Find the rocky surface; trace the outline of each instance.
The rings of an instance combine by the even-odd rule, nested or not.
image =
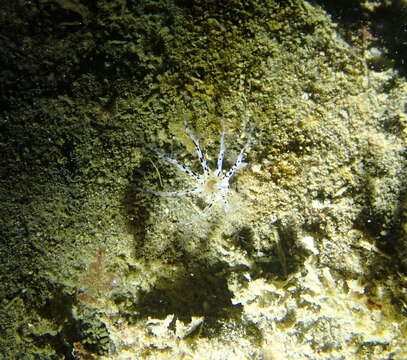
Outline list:
[[[400,24],[394,21],[392,43],[388,43],[389,20],[394,13],[407,16],[404,2],[355,4],[353,17],[346,17],[346,26],[325,8],[302,1],[291,1],[283,5],[273,1],[198,1],[194,2],[108,1],[86,6],[78,0],[50,2],[6,2],[1,11],[1,93],[1,226],[0,349],[7,359],[407,359],[407,300],[406,296],[407,250],[405,147],[407,87],[395,48],[402,42]],[[220,134],[225,131],[225,168],[230,169],[244,144],[249,144],[244,165],[232,179],[226,207],[215,204],[203,214],[206,203],[193,197],[156,197],[146,190],[171,191],[188,187],[191,179],[156,157],[155,148],[198,172],[200,167],[193,144],[184,127],[185,120],[198,136],[214,169],[218,155]]]

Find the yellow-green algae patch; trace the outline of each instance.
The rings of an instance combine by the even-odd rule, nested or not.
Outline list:
[[[344,359],[402,359],[406,357],[406,305],[405,158],[405,115],[406,83],[394,67],[369,67],[368,58],[380,44],[347,43],[336,25],[322,9],[307,2],[239,1],[155,2],[157,1],[102,1],[86,8],[78,1],[9,3],[2,11],[1,23],[10,30],[1,75],[4,89],[1,144],[4,179],[1,184],[2,217],[1,268],[1,353],[9,359]],[[200,166],[192,141],[184,129],[185,120],[195,131],[212,164],[217,161],[220,133],[226,132],[225,170],[231,168],[242,146],[250,142],[244,166],[232,180],[227,212],[219,208],[186,226],[180,224],[198,215],[205,205],[188,197],[170,198],[153,197],[147,190],[166,191],[186,187],[189,179],[161,161],[154,152],[159,151],[198,171]]]

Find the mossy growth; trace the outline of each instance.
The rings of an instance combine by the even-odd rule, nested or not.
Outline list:
[[[398,222],[391,217],[399,191],[397,176],[385,177],[397,173],[397,146],[388,150],[388,140],[361,143],[347,134],[349,129],[370,129],[378,126],[364,95],[365,67],[359,58],[336,38],[335,27],[320,9],[300,0],[281,3],[274,1],[201,1],[105,0],[87,3],[80,1],[6,1],[0,11],[0,24],[4,32],[0,39],[0,102],[1,198],[0,295],[3,307],[0,322],[6,333],[0,340],[0,349],[6,358],[68,358],[82,349],[95,357],[114,353],[113,327],[119,332],[129,319],[143,328],[148,317],[164,318],[174,314],[186,321],[193,316],[207,316],[209,320],[199,335],[210,340],[228,336],[235,325],[239,329],[234,335],[248,338],[255,349],[263,342],[260,327],[244,318],[242,306],[233,304],[231,275],[250,268],[256,270],[240,276],[247,283],[250,274],[275,281],[301,269],[305,257],[295,245],[304,230],[304,217],[318,234],[321,264],[343,264],[334,256],[357,246],[335,238],[337,223],[348,229],[355,213],[359,211],[358,229],[370,228],[371,211],[379,213],[380,225],[373,234],[378,236]],[[225,128],[231,155],[239,151],[249,138],[254,141],[247,155],[250,168],[235,185],[250,210],[247,220],[240,213],[233,220],[207,222],[207,228],[171,230],[153,221],[175,209],[145,194],[161,169],[154,162],[151,147],[186,158],[195,150],[183,128],[187,120],[215,159],[220,134]],[[297,236],[289,236],[288,249],[277,250],[269,262],[267,250],[271,248],[270,231],[279,219],[283,229],[294,229]],[[394,137],[405,124],[401,112],[382,122],[384,130]],[[96,261],[102,248],[106,255],[102,274],[89,290],[92,263],[99,269],[103,261]],[[344,199],[354,207],[341,213],[340,190],[345,186],[356,197]],[[381,88],[381,96],[400,92],[401,81],[394,79]],[[293,328],[297,319],[290,314],[279,324],[282,329]],[[155,356],[155,348],[142,349],[145,356]],[[223,233],[236,234],[222,237],[223,226],[234,225]],[[312,209],[312,201],[329,207]],[[110,329],[107,325],[109,319],[118,320]],[[168,172],[170,182],[176,182],[174,173]],[[373,180],[366,183],[365,169]],[[275,298],[263,298],[265,306]],[[390,247],[392,237],[384,238]],[[346,170],[333,172],[335,166]]]

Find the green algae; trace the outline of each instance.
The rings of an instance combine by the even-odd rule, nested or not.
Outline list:
[[[366,75],[366,65],[355,49],[338,38],[336,27],[319,8],[298,0],[280,6],[277,2],[198,1],[193,4],[149,1],[105,1],[88,8],[76,1],[39,2],[9,3],[1,10],[1,23],[10,31],[1,38],[3,49],[1,137],[2,164],[1,205],[1,326],[5,334],[0,341],[1,352],[9,358],[62,359],[76,351],[77,357],[119,358],[128,351],[143,358],[203,355],[206,345],[214,349],[213,358],[239,348],[242,358],[262,358],[263,348],[280,343],[272,336],[274,329],[297,359],[313,356],[340,358],[339,348],[356,349],[360,359],[401,352],[404,345],[388,333],[397,334],[399,324],[405,329],[405,301],[400,286],[398,248],[405,252],[402,228],[402,131],[406,124],[401,103],[406,84],[394,71],[384,76],[374,68]],[[228,162],[249,137],[253,138],[246,171],[235,180],[237,210],[233,214],[217,215],[186,229],[166,226],[168,218],[175,221],[191,214],[185,199],[163,201],[143,192],[158,183],[155,166],[166,186],[183,186],[183,179],[155,159],[148,147],[155,147],[193,165],[194,149],[182,125],[187,118],[214,159],[222,125],[228,130]],[[356,321],[358,334],[351,338],[337,331],[337,342],[322,340],[346,321],[346,312],[337,304],[331,306],[338,314],[330,313],[325,299],[338,296],[355,308],[374,325],[375,312],[382,310],[386,321],[381,330],[385,345],[375,345],[375,335]],[[346,284],[360,278],[360,290],[337,291],[335,281]],[[181,353],[185,334],[190,354]],[[101,248],[105,253],[105,261],[97,262]],[[296,342],[291,343],[289,331],[293,331]],[[303,318],[316,317],[315,323]]]

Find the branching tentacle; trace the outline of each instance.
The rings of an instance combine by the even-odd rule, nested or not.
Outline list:
[[[248,146],[244,146],[241,150],[237,158],[235,163],[231,168],[226,174],[224,177],[227,181],[229,181],[231,177],[235,174],[238,169],[242,166],[246,148]]]
[[[190,225],[208,216],[214,204],[222,203],[226,212],[228,207],[229,182],[232,176],[243,166],[243,162],[247,148],[249,147],[248,143],[241,149],[234,164],[229,171],[228,170],[224,176],[222,172],[225,150],[225,133],[223,130],[220,140],[220,146],[217,161],[216,169],[213,171],[209,168],[204,151],[201,148],[199,140],[189,128],[185,121],[185,129],[187,133],[193,141],[201,166],[203,170],[203,174],[199,175],[194,172],[190,169],[179,162],[155,150],[154,150],[160,158],[171,164],[195,180],[195,188],[168,192],[161,192],[149,190],[147,192],[154,195],[164,197],[181,197],[199,193],[206,204],[206,208],[199,210],[199,214],[186,222],[181,222],[176,224],[183,225]]]
[[[198,175],[190,169],[177,161],[178,160],[173,159],[166,155],[162,154],[158,151],[154,149],[152,150],[162,159],[176,167],[181,171],[197,180],[197,181],[201,181],[200,176]]]
[[[223,131],[221,136],[220,143],[220,148],[218,157],[217,162],[217,168],[215,174],[216,176],[220,176],[220,175],[222,171],[224,155],[225,150],[224,139],[224,133]]]
[[[151,190],[146,190],[147,192],[157,196],[166,197],[182,197],[187,195],[194,194],[201,192],[203,190],[200,188],[195,188],[191,189],[177,191],[169,192],[159,192]]]
[[[204,175],[208,177],[210,170],[208,166],[205,154],[202,149],[200,145],[199,139],[195,136],[188,126],[186,122],[185,123],[185,129],[188,135],[190,136],[194,143],[197,154],[203,170],[204,171]]]

